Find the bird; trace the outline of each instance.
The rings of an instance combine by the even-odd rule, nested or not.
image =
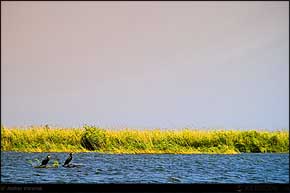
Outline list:
[[[72,153],[69,153],[69,157],[68,157],[63,165],[64,166],[68,165],[69,163],[72,159]]]
[[[41,166],[46,166],[50,159],[50,155],[46,155],[48,156],[42,161]]]

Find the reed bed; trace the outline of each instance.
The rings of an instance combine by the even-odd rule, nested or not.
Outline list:
[[[50,128],[45,126],[43,127],[19,128],[10,128],[10,129],[2,127],[1,130],[1,151],[12,151],[35,152],[69,152],[71,151],[76,152],[81,152],[87,150],[83,147],[82,147],[80,142],[84,129],[74,128],[63,129],[61,128]]]
[[[8,151],[43,152],[78,152],[93,151],[107,153],[180,153],[184,154],[199,153],[220,153],[224,154],[247,153],[285,153],[289,152],[289,133],[285,130],[276,131],[248,130],[200,130],[196,129],[166,130],[157,129],[149,130],[125,129],[120,130],[106,129],[99,128],[92,126],[84,126],[84,128],[70,128],[66,129],[60,128],[36,127],[24,129],[14,128],[1,128],[1,151]]]

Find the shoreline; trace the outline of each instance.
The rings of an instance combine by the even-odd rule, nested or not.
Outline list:
[[[228,153],[210,152],[171,152],[173,153],[167,152],[124,152],[111,152],[93,151],[74,151],[72,152],[76,154],[79,153],[96,153],[101,154],[120,155],[154,155],[152,154],[159,155],[169,154],[172,155],[228,155],[247,154],[289,154],[289,152],[272,152],[254,153],[252,152],[248,153],[240,152]],[[8,150],[10,151],[0,151],[7,153],[7,152],[16,153],[69,153],[73,151],[14,151]]]
[[[164,154],[180,154],[184,155],[197,154],[226,154],[230,155],[237,154],[242,154],[239,152],[224,153],[216,152],[160,152],[156,151],[148,152],[132,152],[128,151],[120,152],[114,152],[96,151],[16,151],[10,150],[8,151],[0,151],[3,152],[7,152],[24,153],[71,153],[69,152],[78,153],[90,153],[107,154],[136,154],[157,154],[155,155]]]

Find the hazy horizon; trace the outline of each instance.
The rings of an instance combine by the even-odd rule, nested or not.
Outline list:
[[[244,128],[289,129],[289,2],[145,2],[45,2],[1,1],[1,125],[8,126],[48,125],[66,127],[79,127],[85,124],[103,127],[124,128],[218,128],[235,129]]]

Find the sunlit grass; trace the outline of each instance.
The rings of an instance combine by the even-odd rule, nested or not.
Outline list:
[[[268,152],[275,153],[284,153],[289,152],[289,133],[285,130],[278,131],[248,130],[203,130],[193,129],[171,130],[164,130],[158,129],[150,130],[124,129],[120,130],[104,129],[88,126],[82,128],[63,128],[33,127],[24,129],[16,128],[1,128],[1,151],[46,152],[77,152],[94,151],[106,153],[180,153],[184,154],[199,153],[213,153],[232,154],[244,152],[247,153],[264,153]]]
[[[81,139],[84,129],[76,129],[72,128],[68,129],[57,128],[39,127],[32,127],[30,128],[22,129],[16,128],[12,128],[8,129],[4,128],[1,128],[1,150],[6,151],[15,151],[36,152],[54,152],[87,151],[80,144]]]

